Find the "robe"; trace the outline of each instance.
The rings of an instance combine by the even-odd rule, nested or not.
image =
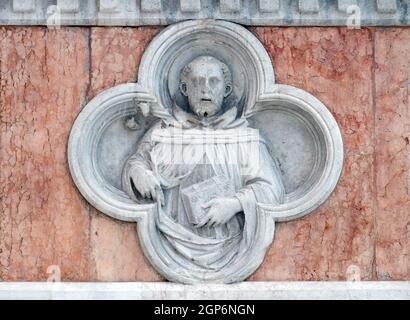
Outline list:
[[[158,233],[156,236],[159,240],[163,249],[184,269],[200,274],[220,271],[244,257],[253,243],[256,230],[258,212],[257,207],[258,203],[277,205],[284,202],[284,188],[278,167],[269,153],[264,141],[259,135],[258,130],[249,128],[245,119],[236,117],[237,112],[235,107],[220,115],[201,121],[179,108],[175,106],[172,120],[161,120],[150,128],[139,143],[136,152],[126,162],[123,172],[123,188],[134,200],[141,203],[145,201],[133,185],[130,174],[131,170],[141,175],[148,170],[152,172],[160,182],[165,202],[163,206],[158,202],[155,219]],[[243,210],[234,216],[224,225],[198,228],[190,222],[186,207],[183,202],[182,193],[184,189],[216,176],[222,177],[231,183],[235,191],[234,195],[241,203]]]

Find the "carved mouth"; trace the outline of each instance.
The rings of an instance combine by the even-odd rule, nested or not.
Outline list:
[[[213,101],[209,98],[202,98],[201,101],[209,102]]]

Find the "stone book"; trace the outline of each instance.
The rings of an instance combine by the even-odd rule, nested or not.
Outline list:
[[[182,200],[188,217],[188,221],[192,224],[198,224],[206,214],[208,209],[206,210],[200,206],[213,199],[223,197],[231,197],[235,195],[235,189],[233,183],[227,177],[221,176],[214,176],[214,177],[192,185],[181,190]]]

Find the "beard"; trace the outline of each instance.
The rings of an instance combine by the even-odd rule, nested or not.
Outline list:
[[[192,108],[193,112],[198,116],[202,118],[210,117],[211,116],[215,115],[220,109],[221,108],[214,103],[215,102],[209,101],[201,101],[192,106]]]

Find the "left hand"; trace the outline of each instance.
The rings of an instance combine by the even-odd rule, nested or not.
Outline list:
[[[219,198],[213,199],[206,203],[201,206],[204,210],[209,209],[207,214],[196,226],[196,228],[204,227],[208,227],[221,225],[226,223],[236,214],[243,210],[240,201],[234,197],[229,198]]]

